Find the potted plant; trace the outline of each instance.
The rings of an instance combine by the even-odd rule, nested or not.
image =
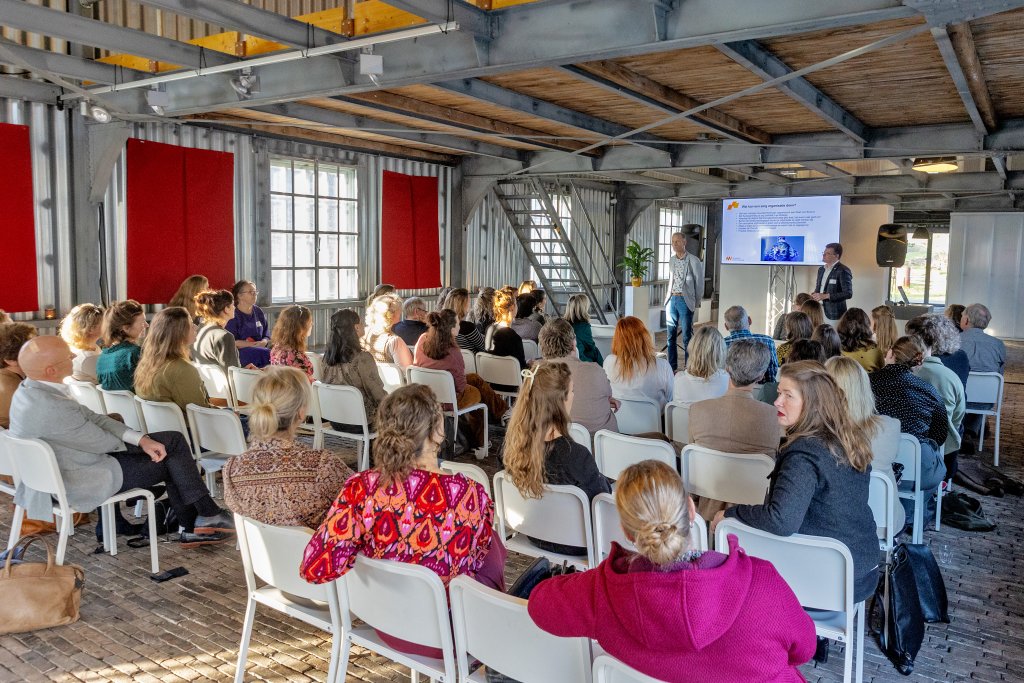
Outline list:
[[[649,265],[653,258],[655,253],[653,249],[641,246],[637,241],[631,240],[627,246],[625,256],[617,266],[629,272],[632,286],[637,287],[641,285],[649,270]]]

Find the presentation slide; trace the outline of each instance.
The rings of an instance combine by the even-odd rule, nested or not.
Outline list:
[[[737,265],[820,265],[822,253],[826,244],[839,241],[841,196],[810,197],[723,199],[722,240],[722,263]]]

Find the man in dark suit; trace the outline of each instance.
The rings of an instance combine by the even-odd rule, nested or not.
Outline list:
[[[824,310],[825,317],[831,320],[838,320],[847,309],[846,301],[851,298],[853,293],[852,282],[852,271],[846,266],[839,262],[843,250],[840,243],[828,243],[825,248],[822,257],[825,266],[819,267],[815,289],[811,295],[812,299],[821,302]]]

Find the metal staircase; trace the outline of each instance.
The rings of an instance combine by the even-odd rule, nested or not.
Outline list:
[[[586,238],[578,233],[574,241],[568,233],[551,194],[540,178],[517,178],[513,180],[499,181],[495,187],[496,196],[549,300],[560,316],[571,294],[586,293],[592,302],[592,308],[602,324],[607,324],[604,299],[600,298],[588,274],[601,273],[603,281],[597,287],[604,289],[615,286],[614,273],[595,228],[575,186],[569,181],[568,187],[581,211],[571,217],[573,230],[590,230]],[[582,261],[572,242],[582,246]]]

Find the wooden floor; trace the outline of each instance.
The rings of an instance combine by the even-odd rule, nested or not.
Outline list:
[[[0,681],[227,681],[233,678],[245,598],[244,583],[237,551],[230,545],[186,551],[171,543],[160,545],[162,567],[186,566],[190,575],[158,585],[148,579],[148,550],[122,548],[117,558],[91,552],[97,547],[91,528],[82,527],[69,544],[68,561],[83,565],[87,576],[80,621],[70,626],[28,634],[0,637]],[[1024,507],[1020,498],[982,498],[986,514],[999,525],[993,533],[969,533],[946,527],[925,532],[925,543],[949,545],[953,555],[950,565],[942,568],[950,598],[951,625],[929,625],[913,676],[899,676],[868,636],[864,681],[1024,681],[1024,563],[1020,549],[1024,533]],[[262,608],[258,612],[246,680],[275,681],[322,681],[326,678],[328,645],[320,631]],[[1008,475],[1024,478],[1024,344],[1011,344],[1000,458]],[[357,649],[349,661],[348,682],[408,681],[408,671],[382,658]],[[809,681],[841,681],[842,647],[834,645],[827,665],[802,667]],[[512,580],[528,561],[511,553],[506,575]],[[5,504],[0,512],[0,539],[6,539],[12,512]]]

